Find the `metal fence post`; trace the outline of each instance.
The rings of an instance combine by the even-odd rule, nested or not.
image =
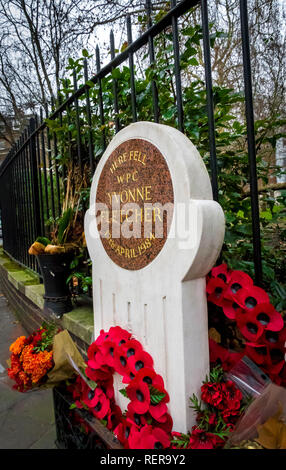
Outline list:
[[[34,232],[37,238],[41,234],[41,222],[40,203],[39,196],[38,175],[37,166],[36,143],[34,132],[36,130],[35,119],[31,118],[29,122],[30,138],[29,146],[30,148],[31,175],[32,177],[32,194],[33,210]]]

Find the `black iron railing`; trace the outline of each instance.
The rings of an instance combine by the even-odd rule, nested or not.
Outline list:
[[[184,132],[184,106],[183,102],[180,63],[179,18],[193,7],[201,5],[206,94],[209,135],[210,165],[211,179],[214,199],[218,200],[219,193],[215,135],[215,126],[207,0],[183,0],[178,2],[171,0],[171,8],[157,24],[152,24],[151,12],[152,8],[151,0],[146,0],[147,30],[135,40],[132,39],[131,17],[127,15],[127,47],[116,56],[113,33],[111,30],[110,41],[111,61],[102,68],[100,62],[100,50],[96,47],[96,73],[88,79],[87,59],[84,60],[83,74],[85,83],[79,87],[76,73],[73,77],[73,93],[66,92],[66,96],[59,95],[57,103],[51,102],[52,110],[46,106],[45,111],[41,110],[39,117],[32,118],[29,125],[17,143],[11,149],[0,169],[0,194],[4,249],[12,257],[27,267],[37,270],[34,257],[28,255],[28,248],[37,236],[44,234],[47,221],[60,215],[65,187],[66,167],[57,161],[59,146],[56,132],[48,128],[44,115],[51,121],[67,122],[69,130],[74,125],[77,131],[76,142],[72,141],[72,131],[68,130],[67,141],[68,156],[82,172],[87,165],[92,175],[102,153],[108,142],[105,130],[106,123],[102,85],[103,79],[111,74],[115,68],[127,61],[130,72],[130,89],[132,121],[136,122],[138,118],[134,59],[135,53],[145,47],[148,51],[150,66],[155,63],[155,48],[154,43],[157,36],[167,29],[172,32],[176,104],[176,124],[178,129]],[[248,151],[250,172],[249,176],[252,212],[253,250],[256,283],[261,284],[262,278],[259,214],[256,168],[255,143],[248,27],[247,0],[240,0],[240,7],[247,127]],[[92,130],[92,108],[90,100],[90,91],[93,84],[98,88],[98,110],[101,127],[102,152],[96,153]],[[119,117],[120,111],[117,79],[112,75],[113,97],[113,119],[116,133],[123,127]],[[160,123],[159,99],[160,95],[155,79],[151,78],[150,83],[152,95],[153,114],[149,119]],[[88,129],[86,146],[84,150],[80,135],[81,127],[80,113],[84,106]],[[73,150],[76,143],[76,154]]]

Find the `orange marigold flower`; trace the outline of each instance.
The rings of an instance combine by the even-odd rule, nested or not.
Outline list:
[[[20,359],[22,362],[24,371],[30,375],[33,384],[35,384],[52,368],[53,362],[53,352],[43,351],[36,353],[33,352],[34,345],[27,345],[23,350]]]
[[[9,348],[12,353],[18,355],[22,352],[23,347],[25,346],[26,338],[25,336],[19,336],[15,341],[15,342],[10,345],[10,348]]]

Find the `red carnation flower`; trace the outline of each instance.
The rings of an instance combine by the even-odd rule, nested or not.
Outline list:
[[[131,382],[126,389],[126,392],[132,403],[134,411],[139,414],[144,414],[148,411],[150,404],[150,394],[149,390],[148,385],[142,382],[136,383],[138,382]]]
[[[189,444],[189,448],[194,449],[213,449],[223,444],[224,441],[214,434],[212,433],[207,432],[195,426],[194,426],[191,434]]]
[[[222,417],[224,421],[227,426],[231,430],[233,429],[240,415],[241,414],[239,409],[226,409],[222,411]]]
[[[204,402],[209,404],[214,407],[219,408],[222,406],[223,397],[223,393],[222,388],[220,383],[213,383],[209,382],[202,385],[201,390],[201,398]]]
[[[228,410],[237,410],[239,409],[241,405],[242,395],[241,391],[238,389],[234,382],[233,382],[229,380],[221,384],[222,385],[223,395],[223,399],[225,406]]]
[[[211,426],[215,427],[217,425],[218,421],[217,422],[217,417],[216,413],[211,413],[208,417],[208,424]]]

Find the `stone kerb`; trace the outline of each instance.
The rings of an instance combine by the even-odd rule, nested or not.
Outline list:
[[[156,371],[163,376],[170,398],[170,412],[174,421],[174,428],[183,432],[190,428],[193,422],[193,415],[189,408],[189,398],[193,393],[197,393],[208,370],[209,363],[208,342],[207,307],[205,288],[205,277],[217,259],[222,245],[224,234],[224,217],[221,207],[212,200],[212,192],[208,174],[200,155],[190,140],[177,130],[167,126],[146,122],[138,122],[127,127],[116,135],[106,150],[98,165],[93,179],[90,198],[90,207],[85,216],[85,231],[88,249],[93,263],[93,282],[95,333],[95,338],[101,329],[107,329],[111,326],[118,325],[129,330],[144,346],[153,357]],[[104,245],[107,241],[100,238],[95,215],[95,203],[104,186],[101,179],[101,174],[105,178],[106,166],[120,145],[130,150],[130,140],[137,146],[131,151],[140,152],[140,143],[144,145],[146,155],[144,161],[148,165],[148,142],[151,150],[163,156],[171,178],[174,205],[172,219],[168,235],[152,261],[142,267],[137,260],[132,269],[128,269],[128,263],[122,267],[111,258]],[[162,184],[162,170],[156,174],[156,165],[153,161],[149,193],[152,200],[153,183],[158,177],[158,185]],[[122,256],[129,254],[140,258],[140,250],[130,251],[126,247],[121,250]],[[117,400],[123,406],[123,397],[117,393]],[[110,242],[113,248],[118,246]]]

